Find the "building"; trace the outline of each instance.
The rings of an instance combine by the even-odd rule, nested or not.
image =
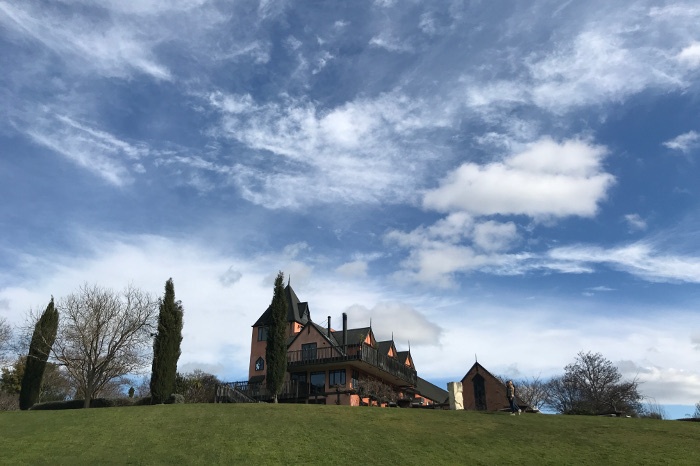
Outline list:
[[[502,410],[509,409],[509,405],[506,394],[506,387],[503,381],[493,375],[480,364],[476,361],[465,375],[461,381],[462,385],[463,406],[465,410],[497,411]],[[524,411],[526,407],[518,399],[516,390],[516,400]]]
[[[393,340],[377,341],[371,327],[348,328],[347,314],[343,313],[342,330],[333,329],[329,316],[325,327],[312,321],[308,303],[300,301],[289,283],[284,290],[288,307],[287,322],[287,372],[282,391],[277,398],[282,402],[300,402],[359,406],[368,405],[430,406],[444,404],[447,398],[447,392],[418,377],[410,351],[398,351]],[[269,307],[252,326],[248,381],[230,383],[218,396],[228,401],[239,401],[268,400],[272,398],[266,387],[266,351],[267,331],[272,315]]]

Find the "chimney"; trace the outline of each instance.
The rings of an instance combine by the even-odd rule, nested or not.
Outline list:
[[[328,338],[330,339],[331,335],[331,316],[328,316],[327,333]]]
[[[342,342],[344,350],[345,352],[347,345],[347,315],[344,311],[344,313],[342,313],[342,326],[343,324]]]

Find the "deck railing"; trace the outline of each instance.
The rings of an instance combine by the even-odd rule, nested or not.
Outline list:
[[[288,367],[300,366],[312,364],[323,364],[335,362],[354,361],[362,361],[406,382],[411,385],[415,385],[417,381],[417,374],[415,370],[384,354],[378,352],[378,350],[367,344],[363,343],[361,344],[347,345],[345,354],[341,354],[336,348],[328,347],[290,351],[287,354]]]

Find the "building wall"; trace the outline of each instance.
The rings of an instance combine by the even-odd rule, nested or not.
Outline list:
[[[477,410],[474,386],[474,379],[478,374],[482,376],[484,380],[485,397],[486,407],[486,411],[497,411],[509,406],[506,394],[506,388],[504,384],[476,362],[462,380],[464,409],[469,410]]]

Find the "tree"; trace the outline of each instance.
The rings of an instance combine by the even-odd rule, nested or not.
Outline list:
[[[183,308],[180,301],[175,301],[174,285],[171,277],[165,284],[165,293],[164,298],[160,300],[158,324],[158,328],[154,343],[151,381],[150,390],[152,404],[164,403],[174,391],[178,360],[181,354],[180,346],[182,339],[183,315]]]
[[[34,331],[31,340],[24,370],[19,397],[19,405],[21,410],[27,410],[38,401],[40,394],[42,381],[48,358],[55,340],[59,321],[59,315],[54,305],[53,297],[44,312],[35,324]]]
[[[695,406],[695,411],[693,415],[693,418],[700,418],[700,402],[697,402]]]
[[[56,401],[63,401],[71,396],[73,390],[70,381],[62,368],[56,364],[47,361],[42,379],[39,397],[37,402]],[[0,380],[0,391],[17,397],[20,393],[27,357],[22,355],[10,366],[2,369]]]
[[[546,383],[538,377],[518,379],[514,382],[516,387],[516,397],[521,401],[530,407],[540,410],[545,404],[547,393]]]
[[[3,365],[9,361],[8,355],[10,351],[10,345],[12,338],[12,329],[6,319],[0,317],[0,365]]]
[[[109,383],[120,379],[128,374],[136,373],[146,367],[150,360],[151,333],[154,329],[157,304],[153,298],[139,289],[129,286],[120,294],[111,290],[85,284],[75,293],[69,295],[58,304],[62,317],[53,353],[57,361],[65,367],[79,394],[84,397],[84,407],[88,408],[92,399],[98,396]]]
[[[283,285],[284,275],[280,270],[275,280],[273,298],[270,306],[271,310],[266,349],[266,357],[267,369],[266,376],[267,388],[273,396],[274,402],[277,403],[277,397],[282,388],[287,367],[287,334],[286,329],[287,307],[287,303],[285,298]]]
[[[599,353],[579,352],[574,363],[567,365],[563,376],[552,379],[548,384],[547,404],[558,412],[566,414],[601,414],[626,412],[634,414],[640,411],[642,397],[638,391],[638,382],[636,378],[630,381],[623,380],[620,373],[613,363],[606,359]]]
[[[222,382],[215,376],[197,369],[192,372],[184,374],[177,373],[175,388],[175,392],[184,396],[185,402],[190,403],[210,403],[214,402],[216,393],[216,387]]]

